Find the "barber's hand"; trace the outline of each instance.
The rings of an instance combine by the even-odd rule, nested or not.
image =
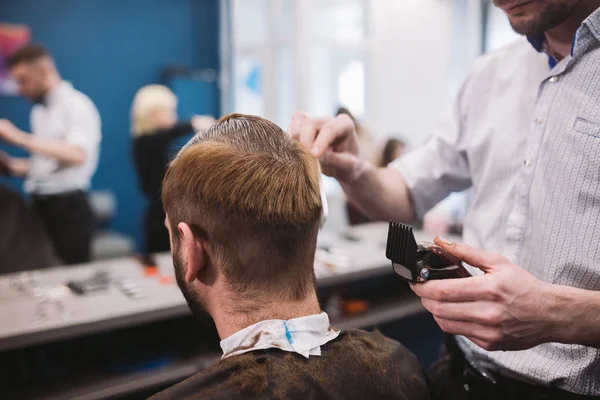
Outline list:
[[[293,116],[287,132],[312,152],[314,156],[318,157],[321,163],[323,173],[333,177],[342,182],[349,182],[358,178],[365,168],[366,161],[359,158],[359,143],[354,122],[349,116],[342,114],[337,117],[326,117],[310,118],[306,113],[296,112]]]
[[[481,347],[487,350],[516,350],[527,349],[552,340],[555,324],[552,309],[554,302],[550,284],[539,280],[501,255],[482,250],[460,243],[448,243],[436,238],[436,243],[459,259],[484,271],[485,275],[466,278],[430,281],[413,285],[412,290],[422,298],[422,305],[434,315],[438,324],[445,332],[465,336]]]
[[[25,134],[7,119],[0,119],[0,139],[10,144],[19,145],[22,141],[25,135]]]

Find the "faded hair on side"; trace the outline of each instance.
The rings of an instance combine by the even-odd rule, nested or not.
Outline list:
[[[311,154],[273,123],[260,117],[238,114],[231,114],[220,119],[207,131],[197,134],[179,153],[169,166],[163,184],[162,194],[164,206],[170,222],[174,245],[178,243],[177,225],[182,221],[190,225],[195,235],[207,241],[211,247],[227,283],[235,293],[250,295],[269,295],[274,299],[291,301],[304,299],[314,291],[314,273],[313,266],[317,235],[322,206],[319,187],[320,177],[318,162]]]

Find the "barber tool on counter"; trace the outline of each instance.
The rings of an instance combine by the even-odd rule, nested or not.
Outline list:
[[[392,261],[394,272],[407,281],[414,283],[436,279],[441,279],[462,278],[471,276],[461,262],[442,248],[430,242],[416,242],[413,232],[412,227],[398,222],[391,221],[389,225],[386,253],[386,257]]]

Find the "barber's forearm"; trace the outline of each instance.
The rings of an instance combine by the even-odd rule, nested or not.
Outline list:
[[[556,341],[563,343],[578,344],[598,348],[600,348],[600,291],[594,291],[586,290],[564,286],[552,285],[553,296],[554,300],[551,307],[551,312],[556,320]]]
[[[81,148],[67,143],[63,141],[37,138],[31,135],[25,135],[19,144],[23,148],[32,153],[42,154],[43,155],[54,158],[66,164],[75,165],[83,163],[86,157],[85,153]]]
[[[364,171],[354,181],[341,184],[350,202],[358,207],[372,219],[381,220],[395,220],[409,222],[415,219],[415,213],[410,196],[409,190],[400,171],[390,168],[377,168],[371,164],[365,162]]]

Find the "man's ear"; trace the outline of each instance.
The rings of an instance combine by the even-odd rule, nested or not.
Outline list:
[[[181,257],[186,260],[187,269],[185,279],[189,283],[193,283],[207,265],[207,260],[205,254],[205,249],[203,243],[195,237],[189,225],[184,222],[180,222],[177,227],[180,238],[180,245]]]

